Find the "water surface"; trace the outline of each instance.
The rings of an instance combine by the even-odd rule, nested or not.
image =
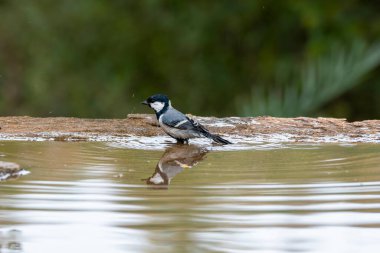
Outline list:
[[[16,179],[0,182],[0,252],[154,252],[378,252],[380,245],[380,146],[375,144],[341,145],[333,144],[259,146],[243,151],[211,151],[195,146],[172,146],[163,151],[133,150],[106,143],[66,142],[0,142],[0,160],[17,163],[32,173]]]

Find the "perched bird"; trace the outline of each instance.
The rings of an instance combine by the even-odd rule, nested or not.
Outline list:
[[[179,111],[173,108],[170,101],[166,95],[158,94],[151,96],[141,103],[147,105],[155,111],[159,124],[168,135],[177,140],[178,143],[188,143],[189,138],[205,137],[211,139],[216,142],[222,144],[230,144],[232,143],[217,135],[210,133],[207,129],[197,122],[191,119]]]

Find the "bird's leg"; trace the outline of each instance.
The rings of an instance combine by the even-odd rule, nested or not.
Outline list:
[[[183,139],[177,138],[176,141],[177,139],[177,144],[188,144],[188,139]]]
[[[177,139],[177,144],[184,144],[184,141],[186,140],[177,138],[176,141]]]

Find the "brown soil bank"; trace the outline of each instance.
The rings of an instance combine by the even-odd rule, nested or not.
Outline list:
[[[246,117],[242,118],[238,117],[220,118],[191,116],[207,127],[210,131],[241,142],[254,138],[270,142],[274,140],[286,142],[288,141],[309,142],[317,141],[322,142],[375,142],[380,143],[380,120],[369,120],[349,123],[345,119],[325,118],[308,118],[304,117],[294,118],[256,117]],[[142,114],[133,114],[124,119],[88,119],[57,117],[53,118],[15,117],[0,117],[0,139],[5,140],[31,140],[34,138],[41,138],[49,140],[105,140],[100,137],[116,137],[144,136],[148,137],[155,136],[165,136],[163,132],[157,125],[154,115]]]

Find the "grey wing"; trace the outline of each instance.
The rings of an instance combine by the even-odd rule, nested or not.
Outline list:
[[[167,125],[174,128],[185,130],[191,130],[197,127],[194,126],[194,125],[192,120],[182,113],[174,109],[172,109],[168,111],[162,116],[163,118],[163,122]]]

